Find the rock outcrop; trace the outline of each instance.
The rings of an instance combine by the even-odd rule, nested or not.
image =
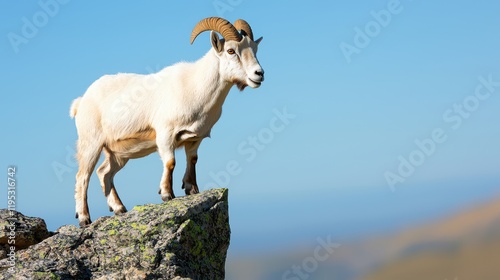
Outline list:
[[[227,189],[213,189],[200,194],[177,198],[166,203],[137,206],[127,213],[117,216],[100,218],[83,230],[72,225],[60,227],[55,234],[43,241],[24,250],[17,251],[14,269],[9,269],[12,265],[7,258],[0,261],[0,279],[225,279],[225,262],[230,236],[228,212]]]
[[[6,258],[11,246],[14,246],[16,251],[27,248],[32,245],[36,244],[53,235],[54,234],[48,231],[44,220],[40,218],[27,217],[18,212],[5,209],[0,209],[0,259]],[[15,229],[15,233],[11,230],[11,229]]]

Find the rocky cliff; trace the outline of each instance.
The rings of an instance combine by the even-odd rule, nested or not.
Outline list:
[[[0,259],[0,279],[224,279],[226,254],[229,244],[230,232],[228,212],[227,189],[213,189],[200,194],[177,198],[167,203],[134,207],[131,211],[122,215],[111,217],[102,217],[86,228],[81,229],[71,225],[61,227],[53,235],[47,231],[44,237],[51,236],[39,243],[16,251],[15,266],[9,258]],[[8,233],[7,223],[0,223],[3,231]],[[18,216],[17,228],[22,228],[23,222]]]

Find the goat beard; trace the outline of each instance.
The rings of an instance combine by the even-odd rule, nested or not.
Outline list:
[[[233,82],[241,92],[242,91],[249,85],[247,83],[240,80],[234,79]]]

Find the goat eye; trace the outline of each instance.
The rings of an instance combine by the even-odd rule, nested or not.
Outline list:
[[[228,54],[232,55],[236,53],[235,52],[234,49],[229,49],[227,50]]]

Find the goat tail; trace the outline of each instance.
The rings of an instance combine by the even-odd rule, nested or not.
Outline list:
[[[78,99],[73,100],[70,110],[70,117],[73,118],[76,116],[81,99],[81,97],[76,98]]]

